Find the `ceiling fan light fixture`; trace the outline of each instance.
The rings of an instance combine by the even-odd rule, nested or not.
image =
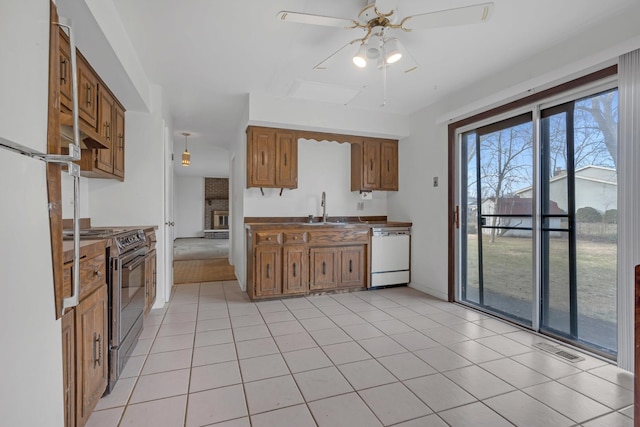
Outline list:
[[[357,67],[362,68],[366,67],[367,63],[366,56],[365,51],[366,53],[366,46],[363,42],[360,47],[357,53],[352,59],[353,62]]]
[[[186,132],[185,132],[181,134],[184,135],[185,139],[185,150],[183,154],[182,155],[182,166],[187,167],[190,165],[190,153],[188,152],[187,141],[187,137],[191,134]]]
[[[399,48],[399,41],[395,38],[391,38],[385,42],[384,46],[385,52],[385,59],[388,64],[392,64],[398,61],[402,58],[402,53]]]

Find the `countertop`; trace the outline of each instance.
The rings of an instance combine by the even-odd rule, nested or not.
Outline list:
[[[348,229],[353,228],[371,228],[383,226],[384,227],[412,227],[412,222],[390,221],[337,221],[330,219],[328,222],[315,222],[311,223],[302,221],[272,222],[245,222],[245,228],[249,230],[264,230],[288,228],[300,228],[300,227],[312,229],[317,228],[344,228]]]

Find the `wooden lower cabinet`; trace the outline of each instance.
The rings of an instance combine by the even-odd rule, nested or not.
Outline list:
[[[283,249],[283,295],[301,294],[307,292],[309,288],[308,256],[308,250],[305,246],[297,245],[285,245]]]
[[[331,247],[322,247],[318,248],[310,248],[310,290],[323,290],[337,287],[338,283],[337,270],[338,272],[338,249]]]
[[[76,357],[76,426],[83,427],[105,390],[108,382],[108,355],[107,351],[108,337],[108,324],[107,286],[103,286],[83,300],[75,309]]]
[[[282,281],[280,273],[282,268],[281,255],[282,250],[280,245],[266,245],[256,248],[255,253],[255,296],[260,297],[282,295]]]
[[[75,372],[76,368],[75,355],[75,310],[69,310],[62,318],[62,348],[63,370],[64,409],[65,426],[70,427],[75,427],[75,401],[76,397],[75,390]]]
[[[62,343],[64,410],[65,427],[83,427],[106,389],[108,381],[108,292],[106,280],[105,242],[82,248],[80,266],[80,301],[77,306],[66,311],[61,321]],[[63,296],[71,296],[72,263],[66,263],[63,272]]]
[[[323,227],[316,230],[302,225],[288,228],[277,228],[254,231],[247,229],[247,292],[251,300],[257,299],[293,295],[303,295],[313,292],[320,292],[344,289],[363,288],[367,286],[367,265],[369,241],[369,228],[360,229],[335,227]]]
[[[350,247],[344,247],[339,249],[340,257],[340,274],[338,286],[341,287],[361,287],[365,286],[365,253],[364,246],[352,246]]]

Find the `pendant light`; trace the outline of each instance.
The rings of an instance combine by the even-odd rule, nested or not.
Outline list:
[[[184,135],[185,139],[185,150],[183,154],[182,155],[182,166],[188,167],[190,164],[190,153],[188,152],[187,143],[187,137],[191,134],[183,131],[182,135]]]

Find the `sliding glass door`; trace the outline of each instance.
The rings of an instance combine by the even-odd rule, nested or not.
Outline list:
[[[532,305],[532,268],[533,264],[532,241],[532,199],[514,197],[518,188],[531,187],[533,174],[533,130],[531,114],[525,114],[501,122],[473,130],[462,135],[462,159],[466,161],[467,172],[464,176],[465,201],[466,209],[462,209],[462,222],[465,236],[463,246],[466,254],[465,285],[462,289],[462,299],[486,308],[526,325],[531,325]]]
[[[616,310],[617,218],[617,90],[611,90],[541,111],[541,196],[542,300],[540,329],[604,353],[615,354],[617,349]]]
[[[616,355],[617,171],[617,90],[611,90],[461,132],[459,139],[460,176],[459,300],[543,332],[605,354]]]

